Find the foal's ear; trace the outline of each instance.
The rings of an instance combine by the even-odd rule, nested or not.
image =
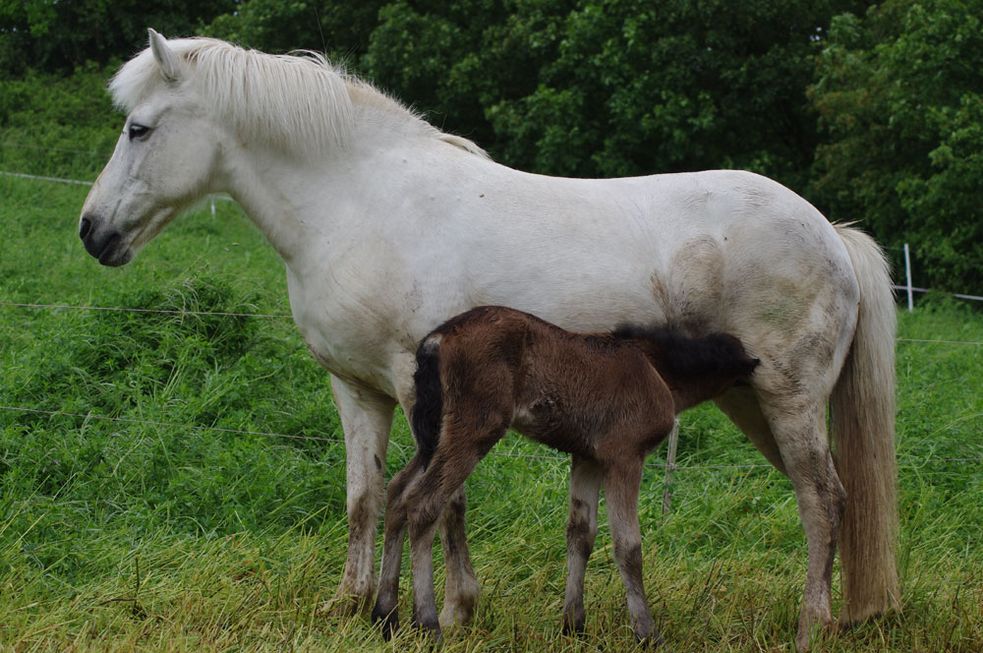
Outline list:
[[[150,48],[154,57],[160,68],[161,73],[164,79],[169,82],[174,82],[178,80],[180,76],[180,61],[176,53],[170,47],[167,43],[166,39],[152,28],[148,28],[149,40]]]

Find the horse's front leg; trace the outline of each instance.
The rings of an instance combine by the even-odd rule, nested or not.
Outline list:
[[[338,596],[343,611],[356,611],[370,605],[375,592],[374,551],[376,531],[383,498],[386,452],[395,403],[392,399],[378,392],[342,380],[332,375],[332,387],[345,436],[346,460],[347,508],[349,532],[347,557]]]
[[[383,556],[378,595],[372,614],[373,623],[381,623],[384,638],[388,640],[392,637],[399,626],[398,607],[399,579],[406,528],[407,514],[405,496],[406,489],[424,470],[419,457],[415,456],[389,483],[386,515],[385,519]]]

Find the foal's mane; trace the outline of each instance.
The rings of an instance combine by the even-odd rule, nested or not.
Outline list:
[[[168,39],[167,44],[181,60],[185,78],[179,84],[190,84],[219,116],[224,116],[244,136],[313,155],[332,147],[345,147],[353,129],[357,105],[371,107],[417,133],[438,139],[477,155],[487,156],[481,148],[467,139],[442,132],[400,103],[363,81],[330,64],[322,54],[307,51],[286,55],[275,55],[242,48],[220,40],[207,38]],[[109,87],[115,104],[128,113],[154,89],[166,83],[149,48],[129,60],[111,80]]]
[[[718,374],[734,374],[741,377],[750,376],[759,361],[749,356],[740,340],[730,334],[714,333],[699,337],[688,337],[668,327],[662,326],[646,326],[631,324],[624,324],[617,327],[610,335],[619,340],[636,341],[651,359],[660,373],[678,380]]]

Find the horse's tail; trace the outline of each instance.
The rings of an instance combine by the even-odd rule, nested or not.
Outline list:
[[[860,296],[858,321],[852,346],[831,396],[831,420],[837,469],[846,491],[847,499],[839,536],[842,568],[842,588],[844,599],[841,620],[847,623],[899,608],[899,583],[896,562],[896,545],[898,529],[897,498],[897,469],[894,440],[895,416],[895,346],[896,312],[887,260],[874,240],[857,229],[836,225],[836,230],[846,247],[859,283]]]
[[[440,336],[432,333],[421,342],[416,355],[417,369],[414,374],[415,400],[411,417],[412,430],[417,443],[418,455],[425,470],[429,464],[438,444],[442,420],[443,402],[439,360]]]

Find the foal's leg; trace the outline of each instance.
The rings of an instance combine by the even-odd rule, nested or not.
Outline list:
[[[444,510],[449,499],[457,493],[477,463],[494,443],[505,435],[505,426],[496,429],[492,435],[475,438],[473,433],[463,432],[459,435],[445,431],[441,433],[440,442],[428,467],[408,489],[405,494],[412,563],[414,596],[414,623],[431,631],[440,632],[433,587],[433,569],[432,546],[438,518]]]
[[[649,611],[643,585],[642,568],[641,533],[638,519],[637,504],[642,472],[643,458],[634,458],[619,464],[606,465],[604,481],[604,486],[615,557],[626,588],[628,609],[631,616],[633,630],[638,640],[658,644],[662,641]]]
[[[459,493],[451,498],[439,522],[439,528],[446,566],[444,607],[440,615],[440,621],[443,626],[455,624],[467,624],[472,618],[479,591],[479,586],[471,564],[465,529],[466,500],[463,486]],[[393,365],[396,372],[396,393],[406,417],[411,417],[415,400],[415,385],[413,375],[417,368],[415,353],[407,353],[396,357]]]
[[[595,541],[597,526],[598,493],[603,476],[603,470],[592,460],[575,455],[572,458],[570,486],[570,503],[568,524],[566,533],[567,541],[567,573],[563,625],[564,633],[579,633],[583,631],[585,622],[585,614],[583,598],[585,569]]]
[[[348,553],[338,597],[344,600],[343,609],[348,610],[370,605],[375,588],[374,569],[374,545],[384,486],[384,464],[395,403],[392,399],[373,390],[344,381],[332,375],[332,387],[344,432],[346,452],[347,508],[349,531]]]
[[[387,507],[384,523],[384,545],[378,597],[372,613],[373,622],[382,622],[383,636],[388,640],[399,626],[398,607],[399,580],[403,546],[406,530],[406,510],[405,493],[407,486],[422,473],[422,465],[416,455],[389,483]]]
[[[468,624],[472,619],[480,588],[472,566],[466,537],[465,526],[466,498],[463,484],[449,499],[440,519],[439,527],[446,568],[444,605],[441,611],[439,621],[443,627]]]
[[[837,474],[827,442],[824,403],[814,403],[810,406],[782,407],[774,400],[762,405],[782,454],[786,470],[795,490],[800,517],[806,535],[808,548],[808,567],[803,602],[801,606],[796,644],[799,651],[807,650],[816,631],[832,623],[830,590],[832,569],[839,528],[846,497],[844,489]]]

